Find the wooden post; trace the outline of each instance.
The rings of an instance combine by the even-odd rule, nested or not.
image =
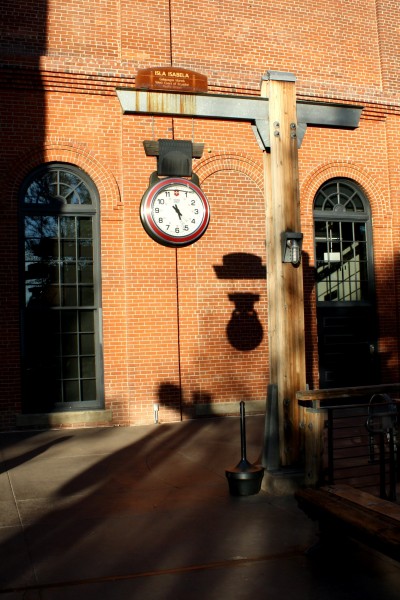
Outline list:
[[[295,77],[291,73],[269,72],[262,84],[261,95],[269,98],[269,118],[270,154],[265,156],[265,177],[267,272],[269,347],[270,367],[270,384],[276,384],[278,389],[279,435],[280,456],[282,467],[298,463],[300,450],[300,423],[296,392],[305,388],[305,357],[303,285],[302,266],[282,262],[281,234],[286,231],[301,232],[299,197],[296,100]]]

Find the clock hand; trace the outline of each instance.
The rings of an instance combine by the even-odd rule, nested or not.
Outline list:
[[[182,219],[182,214],[176,204],[172,206],[178,215],[180,220]]]

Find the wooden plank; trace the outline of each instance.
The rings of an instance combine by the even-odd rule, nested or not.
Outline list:
[[[298,401],[311,403],[315,401],[324,401],[334,399],[348,399],[354,397],[370,396],[377,393],[383,393],[394,392],[400,390],[400,383],[395,383],[391,384],[386,384],[371,386],[359,386],[338,388],[307,390],[300,390],[296,392],[296,397]]]
[[[369,535],[381,535],[385,536],[385,532],[392,524],[390,518],[384,515],[378,515],[372,516],[370,510],[332,494],[323,488],[317,489],[306,488],[296,492],[296,497],[302,504],[306,503],[312,515],[320,520],[329,517],[339,520],[356,530],[363,531]],[[400,526],[398,529],[399,540],[400,542]]]
[[[320,521],[321,533],[337,538],[341,535],[356,539],[400,562],[400,521],[398,517],[398,506],[386,501],[373,497],[367,493],[349,489],[349,486],[332,486],[318,489],[305,488],[298,490],[295,494],[300,507],[312,518]]]
[[[336,497],[344,499],[356,505],[364,507],[373,512],[390,518],[400,523],[400,506],[392,502],[389,502],[374,496],[368,493],[345,484],[339,484],[331,486],[325,486],[321,489]]]

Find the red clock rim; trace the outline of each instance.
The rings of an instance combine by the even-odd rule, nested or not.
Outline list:
[[[145,197],[143,204],[143,212],[148,225],[157,237],[167,242],[173,243],[175,245],[184,245],[202,236],[209,223],[210,212],[209,208],[209,204],[207,199],[201,188],[191,181],[177,177],[170,177],[162,180],[151,188]],[[199,194],[203,201],[205,209],[205,215],[202,223],[196,231],[187,236],[177,237],[168,235],[158,228],[151,215],[151,203],[154,196],[160,189],[166,185],[174,184],[177,183],[187,185],[192,188]]]

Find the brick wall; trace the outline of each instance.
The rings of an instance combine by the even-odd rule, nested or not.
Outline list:
[[[257,265],[265,266],[265,245],[263,157],[248,123],[122,115],[114,88],[134,86],[136,69],[170,64],[206,74],[210,93],[260,95],[260,78],[268,69],[295,72],[297,92],[301,100],[356,103],[365,107],[359,129],[353,132],[308,127],[299,155],[302,227],[304,235],[304,274],[306,302],[307,379],[311,386],[318,386],[318,367],[313,270],[314,262],[312,204],[317,188],[331,177],[349,177],[361,185],[371,203],[382,378],[386,381],[398,381],[398,306],[400,273],[398,256],[400,185],[398,142],[400,132],[398,3],[390,0],[312,1],[269,3],[264,0],[206,0],[189,2],[141,0],[131,2],[98,0],[71,1],[51,0],[38,6],[36,2],[6,2],[0,50],[1,83],[0,112],[2,147],[0,154],[1,218],[1,272],[0,407],[1,427],[14,427],[16,414],[21,410],[18,287],[18,187],[25,176],[37,165],[49,161],[64,161],[79,166],[89,174],[99,190],[101,209],[101,257],[105,407],[112,409],[115,424],[152,423],[154,402],[159,403],[162,421],[218,413],[223,404],[228,412],[240,400],[264,402],[268,380],[268,322],[265,278],[256,266],[247,279],[236,265],[237,279],[220,274],[239,253],[254,256]],[[205,144],[204,155],[193,163],[212,208],[209,230],[197,244],[177,251],[159,246],[146,235],[139,221],[139,204],[157,162],[144,154],[142,141],[161,138],[192,139]]]

